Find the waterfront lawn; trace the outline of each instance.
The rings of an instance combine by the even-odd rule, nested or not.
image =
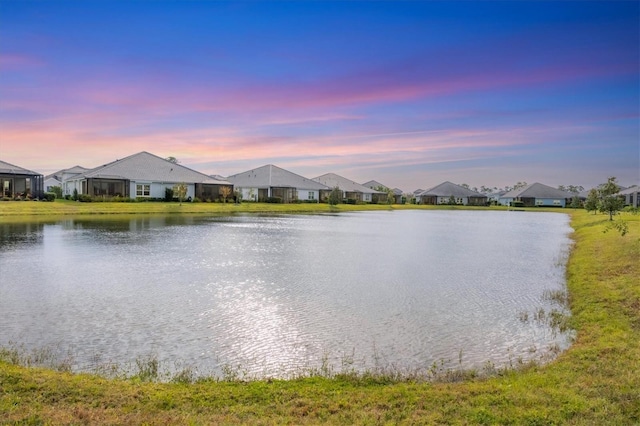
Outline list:
[[[575,242],[567,267],[568,290],[572,314],[571,322],[577,333],[574,345],[547,366],[530,366],[522,371],[507,371],[488,379],[477,378],[457,383],[421,383],[389,380],[383,376],[355,377],[349,375],[332,378],[314,377],[289,381],[269,380],[253,382],[204,381],[190,384],[142,382],[138,379],[109,380],[91,375],[62,373],[42,369],[26,368],[0,361],[0,423],[41,424],[397,424],[523,424],[531,425],[572,424],[588,425],[599,424],[631,425],[640,423],[640,263],[640,216],[626,214],[619,216],[628,223],[629,232],[624,237],[615,231],[604,232],[608,216],[568,210],[561,210],[571,215]]]

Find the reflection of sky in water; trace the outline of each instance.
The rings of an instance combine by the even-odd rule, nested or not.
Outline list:
[[[325,355],[338,367],[342,358],[353,355],[356,367],[378,363],[409,369],[424,367],[442,359],[457,364],[460,349],[466,366],[476,366],[491,359],[496,365],[518,357],[533,358],[532,346],[542,351],[554,342],[565,345],[564,336],[555,336],[544,324],[519,321],[519,313],[552,308],[542,297],[544,290],[564,288],[563,262],[569,248],[568,219],[566,215],[548,213],[407,211],[311,216],[205,218],[201,217],[138,217],[125,221],[62,222],[26,229],[4,229],[0,255],[0,343],[19,341],[32,348],[52,344],[72,352],[79,368],[89,368],[93,358],[125,364],[150,353],[167,362],[178,360],[205,373],[219,373],[222,366],[233,366],[250,375],[288,375],[319,364]]]

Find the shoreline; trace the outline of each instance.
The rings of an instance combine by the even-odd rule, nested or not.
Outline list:
[[[570,214],[573,244],[566,269],[571,314],[570,325],[577,333],[573,345],[548,364],[528,367],[520,371],[507,371],[489,379],[473,377],[458,383],[421,383],[409,381],[395,382],[366,377],[309,378],[247,382],[148,383],[137,379],[107,379],[87,374],[60,373],[45,369],[20,367],[0,361],[0,417],[16,422],[25,421],[59,424],[81,422],[87,418],[89,423],[106,424],[118,423],[269,424],[419,423],[634,424],[640,422],[640,368],[637,364],[640,355],[640,289],[636,281],[640,273],[638,262],[640,251],[640,216],[628,214],[620,215],[629,225],[629,232],[625,237],[613,232],[603,233],[609,217],[565,209],[553,209]]]

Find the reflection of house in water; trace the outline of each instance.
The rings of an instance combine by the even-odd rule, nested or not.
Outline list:
[[[0,160],[0,188],[2,198],[41,198],[43,195],[43,175],[5,162]]]

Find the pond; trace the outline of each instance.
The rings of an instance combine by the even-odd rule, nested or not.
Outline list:
[[[488,363],[501,367],[517,360],[536,360],[567,347],[571,338],[550,326],[539,313],[566,309],[544,295],[565,291],[565,264],[571,245],[568,215],[553,213],[522,212],[409,210],[401,211],[340,213],[331,215],[139,216],[122,219],[68,219],[48,223],[0,224],[0,345],[19,343],[27,348],[52,347],[71,358],[73,371],[93,371],[100,364],[125,364],[150,355],[166,366],[187,366],[201,375],[217,375],[232,368],[248,377],[291,377],[321,365],[359,370],[386,367],[408,372],[438,364],[444,367],[477,368]]]

